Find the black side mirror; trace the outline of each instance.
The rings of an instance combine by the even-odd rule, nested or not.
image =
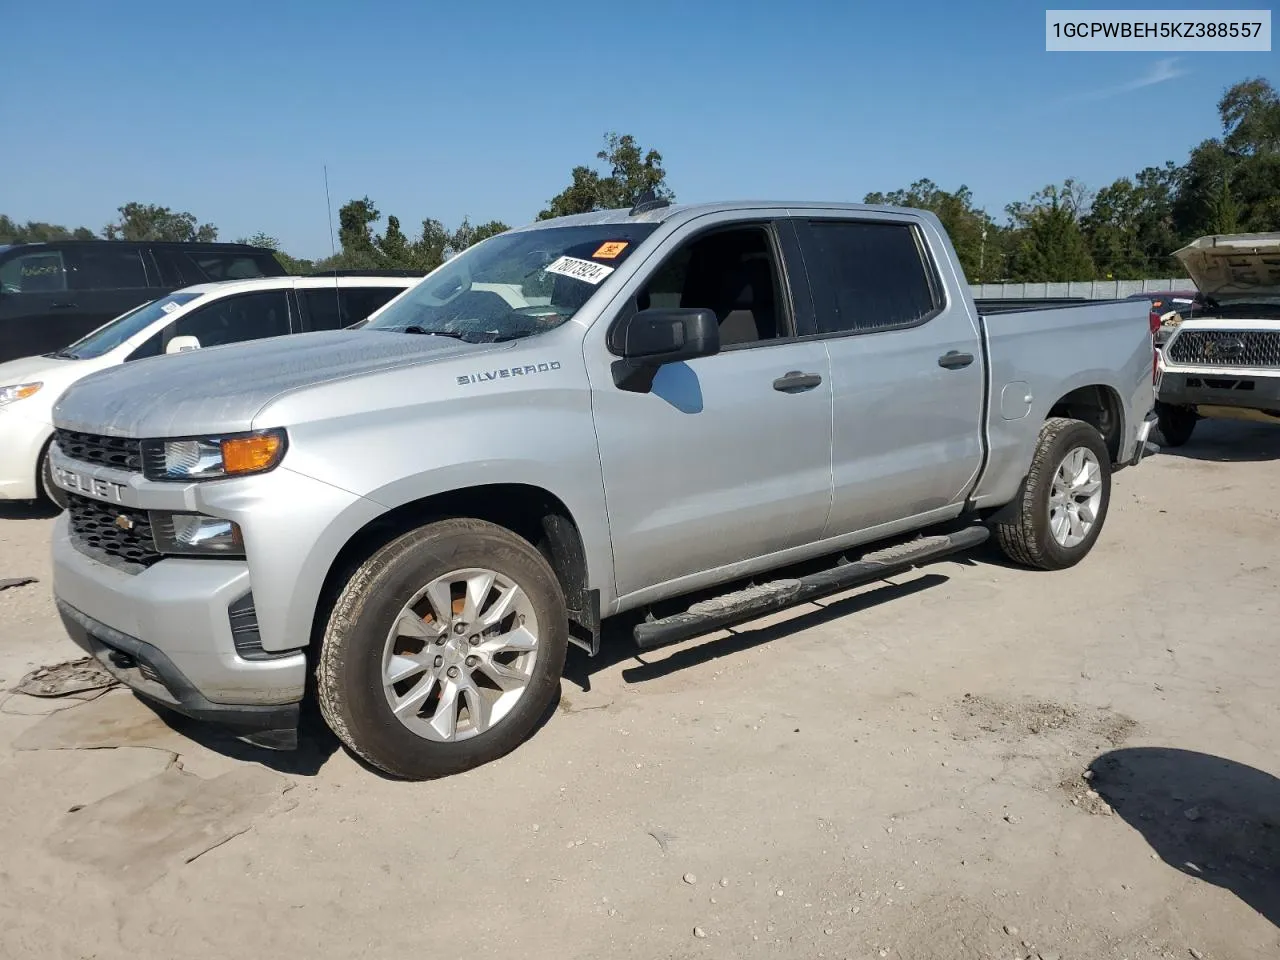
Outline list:
[[[658,369],[664,364],[689,360],[718,353],[720,348],[719,326],[715,311],[702,308],[659,309],[655,308],[636,312],[623,319],[612,333],[611,341],[616,351],[622,354],[622,359],[615,361],[612,368],[615,385],[622,389],[637,392],[648,392]]]

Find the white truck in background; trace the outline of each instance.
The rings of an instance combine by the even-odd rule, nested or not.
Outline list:
[[[1280,424],[1280,232],[1204,236],[1174,253],[1196,284],[1207,305],[1194,318],[1181,321],[1165,344],[1157,361],[1156,389],[1159,432],[1168,446],[1177,447],[1188,443],[1200,419],[1237,419]]]

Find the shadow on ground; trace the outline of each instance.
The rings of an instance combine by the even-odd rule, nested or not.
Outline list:
[[[1197,461],[1227,463],[1266,462],[1280,459],[1280,425],[1224,420],[1201,420],[1197,425],[1189,441],[1182,447],[1169,447],[1157,430],[1152,440],[1161,446],[1159,455]]]
[[[1089,766],[1094,775],[1093,786],[1122,819],[1139,831],[1164,862],[1185,874],[1231,891],[1273,924],[1280,928],[1280,779],[1258,769],[1220,757],[1176,749],[1156,747],[1121,749],[1102,754]]]
[[[326,762],[339,748],[340,742],[324,722],[314,701],[305,701],[299,726],[297,748],[293,750],[271,750],[241,741],[230,731],[215,724],[190,719],[140,697],[139,701],[155,713],[162,722],[175,732],[209,750],[240,761],[255,763],[281,774],[308,777],[316,776]]]
[[[49,519],[56,517],[60,512],[59,508],[49,504],[21,501],[0,502],[0,520],[26,520]]]

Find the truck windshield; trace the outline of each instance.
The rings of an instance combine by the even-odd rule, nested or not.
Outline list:
[[[528,337],[558,326],[572,318],[611,273],[657,228],[655,223],[632,223],[540,228],[497,235],[452,258],[380,312],[353,327],[394,332],[443,335],[473,342],[490,342]]]
[[[114,349],[135,335],[141,333],[157,321],[173,313],[181,307],[200,297],[201,293],[184,293],[178,292],[144,304],[115,318],[78,341],[52,355],[72,359],[89,359],[99,357]]]

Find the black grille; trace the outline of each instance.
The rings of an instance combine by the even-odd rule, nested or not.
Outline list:
[[[149,516],[146,512],[117,506],[67,492],[71,536],[78,550],[90,556],[109,563],[113,561],[135,567],[147,567],[163,559],[154,544]],[[127,520],[122,526],[121,517]]]
[[[96,465],[110,467],[136,473],[141,471],[141,458],[140,441],[132,439],[105,436],[58,429],[54,432],[56,441],[64,455],[73,460]]]
[[[1168,348],[1170,359],[1176,363],[1234,367],[1280,367],[1280,331],[1183,330]]]

